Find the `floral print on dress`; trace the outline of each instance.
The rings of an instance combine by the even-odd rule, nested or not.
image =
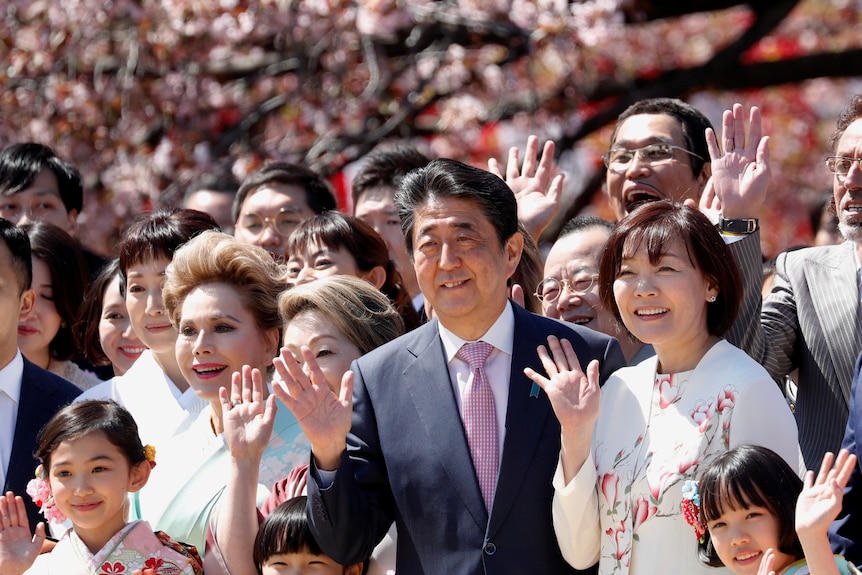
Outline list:
[[[638,529],[653,518],[674,516],[680,513],[681,485],[684,480],[695,478],[698,466],[729,447],[732,416],[737,396],[734,386],[729,384],[720,387],[717,395],[693,398],[685,385],[692,372],[679,374],[656,374],[646,417],[646,427],[628,445],[611,456],[604,451],[602,443],[597,441],[595,447],[601,515],[605,516],[602,547],[604,572],[627,573],[631,562],[632,542],[638,540]]]

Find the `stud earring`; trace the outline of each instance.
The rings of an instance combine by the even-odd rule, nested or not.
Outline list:
[[[713,303],[717,300],[717,296],[716,295],[712,295],[709,299],[708,301],[711,303]]]

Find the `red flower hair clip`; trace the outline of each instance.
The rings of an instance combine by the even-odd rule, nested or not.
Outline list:
[[[685,519],[694,529],[699,542],[704,544],[707,530],[706,526],[701,520],[700,506],[701,504],[698,482],[691,480],[686,480],[683,486],[682,491],[683,498],[681,504],[681,509]]]

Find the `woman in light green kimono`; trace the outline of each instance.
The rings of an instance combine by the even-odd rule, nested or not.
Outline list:
[[[156,526],[197,547],[205,555],[206,529],[224,490],[230,458],[224,439],[223,411],[217,395],[221,387],[230,388],[232,376],[246,367],[260,371],[267,380],[273,372],[272,361],[280,344],[281,326],[277,304],[278,296],[285,286],[283,269],[263,248],[239,243],[229,235],[205,231],[177,250],[167,271],[162,294],[171,323],[177,328],[176,357],[181,371],[195,393],[209,403],[199,416],[180,429],[164,446],[159,446],[160,464],[147,488],[141,491],[137,500],[136,512]],[[290,468],[306,461],[309,447],[289,409],[279,409],[273,432],[261,463],[261,498],[268,492],[267,486]],[[264,385],[264,395],[270,390]]]

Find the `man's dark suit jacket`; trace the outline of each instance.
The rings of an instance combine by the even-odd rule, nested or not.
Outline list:
[[[862,436],[862,383],[859,376],[862,371],[862,355],[860,355],[856,363],[851,389],[849,408],[849,415],[842,447],[858,457],[856,466],[844,492],[842,511],[829,529],[829,538],[834,552],[843,556],[857,566],[862,565],[862,451],[860,451]]]
[[[617,341],[600,333],[537,316],[514,305],[514,342],[504,445],[490,522],[477,481],[453,391],[436,319],[360,358],[352,366],[355,376],[353,426],[347,440],[348,448],[330,488],[320,491],[315,472],[309,473],[309,515],[314,535],[324,552],[343,565],[366,559],[394,520],[397,526],[397,570],[399,574],[557,574],[574,572],[560,554],[552,526],[553,477],[560,450],[560,425],[543,390],[531,396],[532,383],[522,372],[527,365],[544,374],[536,349],[551,333],[570,340],[584,368],[591,359],[600,359],[602,382],[625,361]]]
[[[34,455],[37,445],[37,434],[58,410],[68,404],[81,393],[80,389],[70,382],[33,364],[24,358],[21,391],[12,451],[3,492],[12,491],[24,499],[31,530],[35,528],[37,523],[44,520],[35,504],[26,493],[26,485],[33,476],[39,462]]]

